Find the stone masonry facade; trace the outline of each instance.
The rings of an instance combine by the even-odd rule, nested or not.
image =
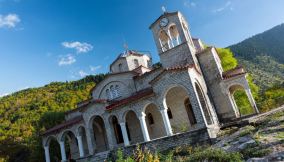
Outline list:
[[[229,71],[224,72],[215,47],[204,47],[200,39],[192,38],[189,31],[188,23],[180,12],[166,12],[150,25],[158,51],[162,66],[154,69],[152,65],[152,58],[148,53],[131,50],[127,50],[119,55],[110,66],[110,72],[105,79],[95,86],[90,93],[92,98],[77,104],[76,108],[65,113],[65,122],[45,131],[42,135],[46,162],[52,162],[50,152],[50,142],[55,141],[59,143],[62,161],[73,159],[80,161],[94,160],[103,154],[113,153],[120,147],[126,154],[130,154],[137,144],[148,149],[163,151],[181,145],[196,145],[208,143],[215,138],[222,124],[240,117],[240,113],[233,96],[235,91],[241,89],[245,91],[255,113],[259,113],[246,79],[246,73],[242,67],[238,67]]]

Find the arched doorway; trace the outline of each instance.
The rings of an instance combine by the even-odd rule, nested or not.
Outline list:
[[[79,158],[79,150],[77,140],[73,132],[72,132],[68,130],[69,131],[67,131],[63,133],[61,141],[64,141],[65,152],[67,160],[68,159],[75,159]]]
[[[98,116],[97,116],[93,119],[92,126],[94,135],[95,145],[95,152],[102,152],[108,150],[108,144],[106,132],[105,127],[105,125],[102,117]]]
[[[60,146],[58,142],[54,136],[49,136],[51,137],[48,137],[47,141],[46,146],[50,147],[49,148],[50,161],[55,162],[60,162],[62,158],[61,155],[60,150]]]
[[[179,86],[176,86],[171,88],[166,92],[165,97],[165,105],[168,109],[168,114],[171,125],[173,132],[174,133],[178,133],[188,131],[196,122],[194,113],[193,112],[192,108],[188,107],[191,105],[189,101],[189,99],[185,104],[185,102],[189,97],[187,92],[183,87]],[[195,122],[191,122],[191,121],[195,121]]]
[[[213,121],[211,111],[210,111],[208,106],[203,92],[199,85],[196,83],[195,82],[195,86],[197,93],[202,109],[203,112],[207,123],[209,125],[213,124]]]
[[[146,121],[147,126],[150,139],[153,139],[161,137],[166,136],[165,126],[164,126],[162,117],[161,113],[160,113],[158,108],[155,104],[151,103],[146,106],[144,112],[146,115],[145,119]]]
[[[125,116],[126,126],[128,137],[131,144],[135,144],[144,141],[142,132],[139,119],[137,117],[135,112],[130,110],[130,111],[127,112]]]
[[[239,117],[252,114],[256,112],[255,111],[252,105],[249,100],[248,95],[245,90],[241,85],[233,85],[229,87],[230,98],[232,103],[233,107],[235,107],[236,112],[238,117]]]
[[[85,128],[82,126],[81,125],[78,129],[79,136],[81,136],[82,140],[83,147],[83,151],[85,155],[88,154],[89,154],[88,146],[86,134]]]
[[[109,121],[112,126],[114,135],[115,135],[116,143],[119,144],[124,143],[122,132],[121,128],[119,124],[118,120],[116,116],[111,116],[110,119],[110,121]]]

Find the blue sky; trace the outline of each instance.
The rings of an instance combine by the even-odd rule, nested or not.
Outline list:
[[[29,87],[37,87],[47,84],[52,81],[66,81],[79,79],[88,74],[94,74],[108,72],[108,65],[116,58],[118,54],[124,50],[123,45],[125,41],[131,49],[150,51],[155,62],[159,60],[151,32],[148,28],[151,23],[162,13],[161,6],[165,6],[168,12],[180,10],[189,22],[190,26],[190,31],[193,37],[198,37],[208,44],[223,47],[236,43],[246,38],[275,26],[284,22],[284,0],[171,0],[145,0],[141,1],[129,0],[114,0],[112,1],[101,0],[0,0],[0,96],[22,89]]]

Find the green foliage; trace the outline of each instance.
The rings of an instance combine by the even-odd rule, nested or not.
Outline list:
[[[245,149],[241,150],[241,152],[240,153],[245,157],[243,158],[248,159],[252,157],[262,157],[268,155],[271,151],[271,149],[263,147],[263,146],[258,143],[253,143],[255,144],[249,144]]]
[[[87,99],[90,97],[90,89],[94,87],[96,83],[97,83],[104,79],[104,74],[94,76],[88,76],[78,81],[66,82],[54,82],[39,88],[31,88],[20,91],[4,97],[0,98],[0,158],[11,159],[17,157],[17,160],[22,161],[26,161],[28,160],[23,158],[29,158],[29,161],[43,161],[44,157],[40,134],[41,132],[58,124],[64,120],[64,116],[63,112],[75,108],[77,103]]]
[[[234,56],[231,50],[230,49],[218,48],[217,47],[217,51],[220,58],[223,70],[226,71],[230,70],[234,68],[238,65],[237,59],[235,58],[234,57]]]
[[[284,63],[284,48],[283,44],[284,40],[283,34],[284,36],[284,24],[281,24],[269,30],[254,36],[243,41],[237,44],[233,45],[229,47],[237,56],[244,58],[248,60],[254,59],[256,56],[263,55],[269,55],[279,61],[279,63]]]

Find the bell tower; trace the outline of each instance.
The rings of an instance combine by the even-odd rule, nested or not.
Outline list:
[[[197,59],[194,55],[196,52],[189,30],[188,23],[180,12],[165,12],[153,23],[149,27],[152,31],[157,49],[159,54],[161,63],[162,63],[163,67],[170,67],[180,65],[190,64],[197,63]]]

